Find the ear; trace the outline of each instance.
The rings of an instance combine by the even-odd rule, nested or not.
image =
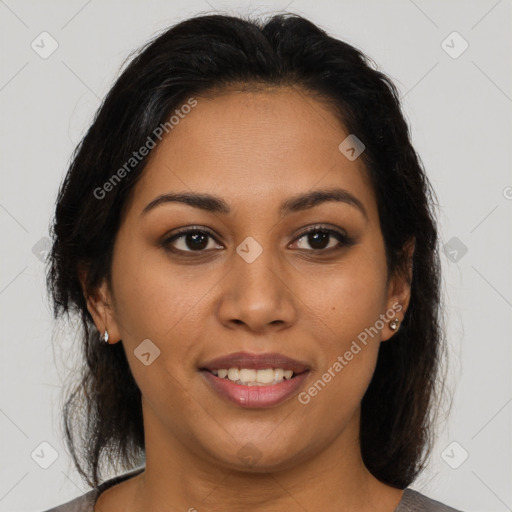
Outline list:
[[[109,344],[117,343],[121,340],[121,336],[115,314],[112,304],[112,295],[106,279],[103,280],[100,286],[93,290],[88,290],[86,284],[87,270],[82,268],[79,272],[79,277],[83,293],[86,300],[87,308],[92,317],[96,327],[102,337],[105,330],[107,330],[109,335]]]
[[[388,312],[386,324],[382,331],[381,341],[386,341],[392,337],[397,331],[390,328],[389,325],[396,317],[402,323],[409,305],[411,293],[411,287],[413,268],[413,258],[415,247],[415,239],[411,239],[404,245],[403,249],[406,260],[405,268],[406,272],[399,270],[391,277],[388,286],[387,305],[386,314]],[[388,315],[393,312],[395,313],[390,319]]]

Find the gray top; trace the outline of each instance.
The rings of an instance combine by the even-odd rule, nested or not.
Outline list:
[[[99,487],[90,491],[85,494],[66,503],[44,512],[93,512],[95,503],[102,492],[110,487],[142,472],[145,468],[143,467],[108,480],[99,485]],[[394,512],[462,512],[459,510],[448,506],[438,501],[433,500],[410,488],[405,488],[402,498]]]

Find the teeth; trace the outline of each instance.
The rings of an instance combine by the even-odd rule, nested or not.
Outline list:
[[[271,385],[280,383],[285,379],[287,380],[292,378],[293,374],[293,370],[286,370],[279,368],[269,368],[260,370],[232,367],[234,368],[213,370],[212,373],[220,378],[226,378],[236,383],[251,386]]]
[[[256,380],[256,370],[252,369],[240,369],[238,373],[239,377],[239,380],[244,384],[246,384],[250,382],[255,382]],[[231,368],[228,373],[228,379],[229,377],[231,381],[231,374],[230,376]]]
[[[283,369],[274,369],[274,379],[279,382],[283,380],[285,372]],[[286,377],[288,378],[292,377],[290,376],[291,377]],[[289,372],[288,370],[287,373]]]
[[[231,368],[228,370],[228,374],[227,376],[229,380],[234,381],[238,381],[239,379],[239,372],[238,368]]]
[[[265,384],[269,384],[272,383],[277,376],[277,372],[279,372],[272,369],[266,369],[262,370],[258,370],[255,374],[255,380],[259,383]]]

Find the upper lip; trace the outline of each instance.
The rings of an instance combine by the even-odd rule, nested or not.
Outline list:
[[[201,365],[199,369],[206,370],[213,370],[235,368],[259,369],[278,368],[286,370],[291,370],[295,373],[301,373],[310,369],[306,363],[291,358],[279,353],[271,353],[253,354],[246,352],[237,352],[213,359]]]

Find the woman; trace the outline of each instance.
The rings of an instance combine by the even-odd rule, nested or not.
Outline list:
[[[278,15],[264,23],[217,15],[191,18],[167,30],[138,53],[110,91],[76,153],[58,197],[48,281],[57,315],[77,312],[82,319],[84,360],[80,385],[70,393],[64,413],[67,442],[79,472],[94,489],[53,511],[232,510],[258,511],[323,510],[365,511],[454,510],[409,488],[424,466],[432,443],[432,428],[442,382],[438,367],[444,345],[439,312],[440,279],[432,191],[410,139],[394,85],[357,50],[296,15]],[[107,463],[130,471],[100,484],[102,464]]]

